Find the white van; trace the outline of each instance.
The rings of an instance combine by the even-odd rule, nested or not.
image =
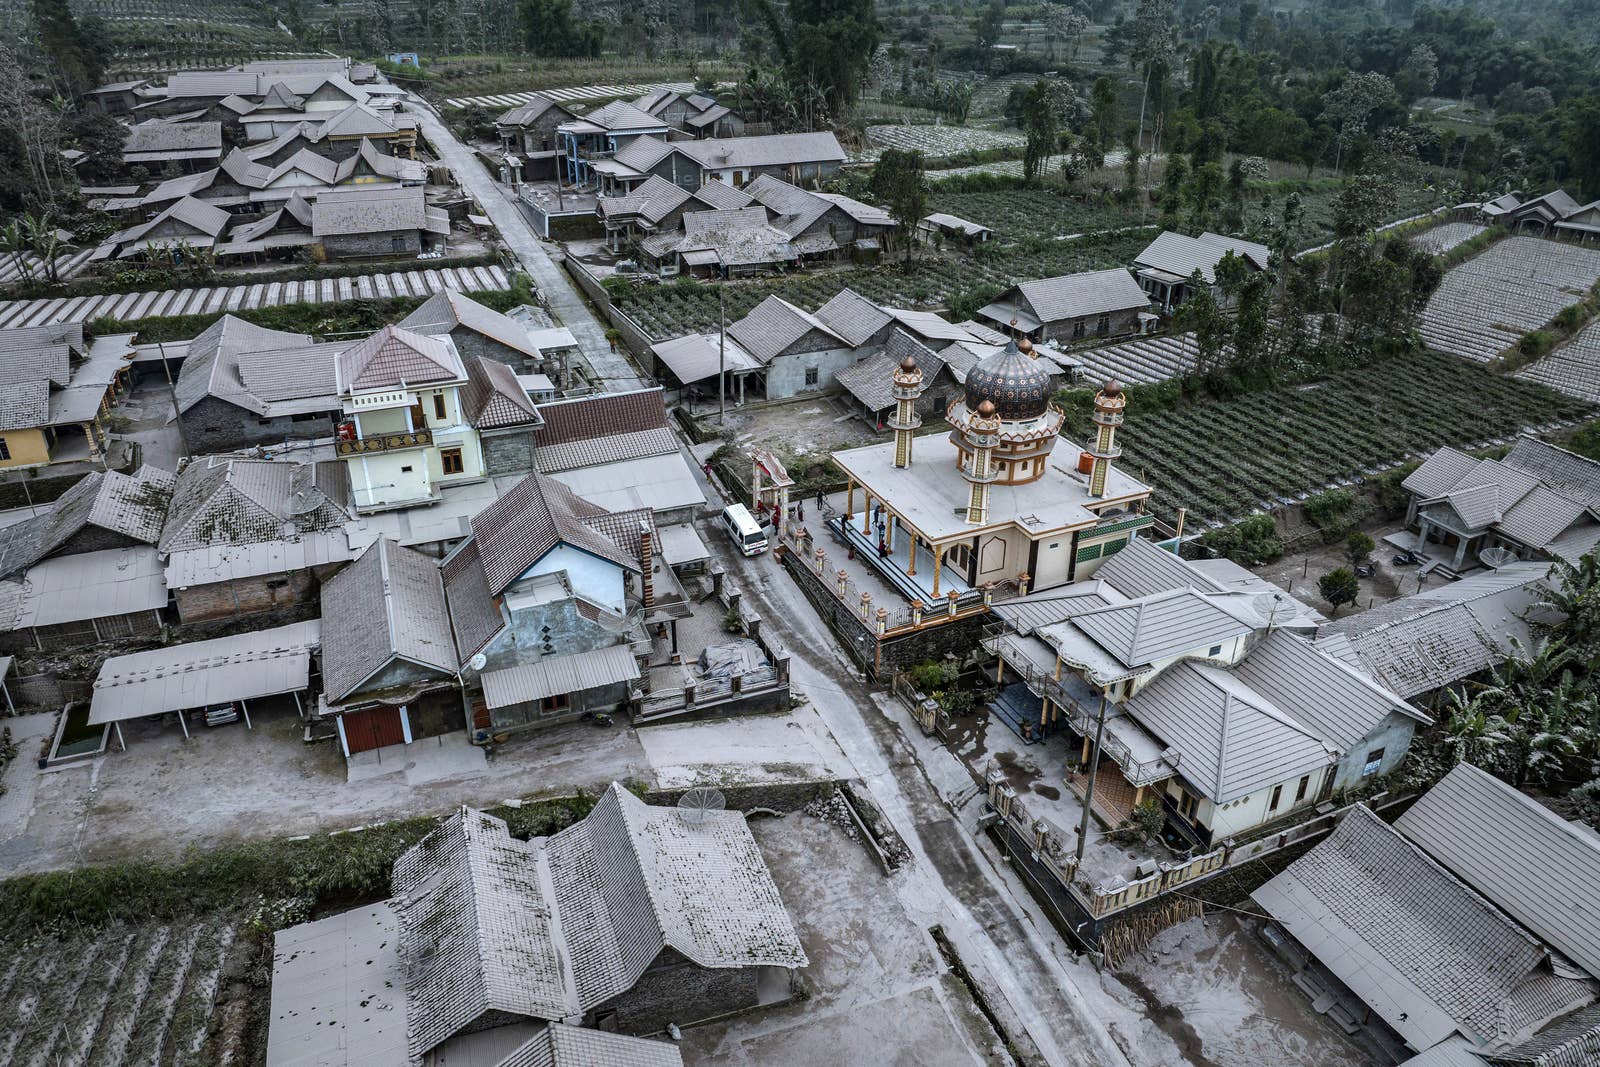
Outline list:
[[[755,556],[765,551],[768,546],[763,527],[758,524],[744,505],[737,503],[725,508],[723,512],[724,525],[731,538],[745,556]]]

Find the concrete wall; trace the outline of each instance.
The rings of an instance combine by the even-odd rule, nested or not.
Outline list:
[[[181,421],[183,436],[190,452],[197,455],[236,450],[294,440],[328,437],[333,434],[334,419],[330,414],[299,420],[284,416],[263,418],[219,398],[207,396],[185,412]]]
[[[190,624],[284,609],[296,604],[315,603],[322,581],[339,568],[339,564],[330,564],[309,570],[261,575],[173,590],[180,622]]]
[[[598,1028],[636,1035],[658,1033],[670,1022],[682,1025],[758,1005],[758,971],[756,967],[711,969],[699,967],[672,949],[666,948],[630,990],[595,1009],[591,1017]]]
[[[1316,769],[1305,775],[1294,775],[1220,807],[1209,800],[1202,800],[1196,810],[1194,822],[1201,828],[1209,828],[1212,842],[1220,843],[1230,837],[1256,828],[1266,823],[1279,819],[1295,811],[1312,807],[1317,803],[1326,769]],[[1176,805],[1179,788],[1175,779],[1169,779],[1166,786],[1167,795]],[[1302,777],[1308,777],[1305,796],[1299,802],[1294,799]],[[1269,808],[1273,791],[1281,787],[1278,807]]]
[[[766,394],[768,399],[780,399],[806,392],[815,392],[835,385],[834,373],[852,366],[857,361],[854,349],[843,348],[793,354],[784,354],[774,358],[768,367]],[[806,371],[811,368],[817,368],[817,385],[805,385]]]
[[[0,468],[34,466],[49,463],[48,440],[41,429],[18,429],[7,431],[0,435],[0,442],[4,442],[7,458],[0,459]],[[63,427],[61,432],[72,433],[77,431],[70,427]]]
[[[449,334],[463,360],[475,356],[500,362],[524,372],[529,371],[532,360],[528,355],[464,326],[458,326]]]
[[[1353,745],[1338,765],[1334,783],[1335,790],[1357,788],[1365,781],[1362,771],[1370,753],[1382,749],[1384,754],[1377,771],[1370,777],[1386,775],[1397,769],[1407,754],[1414,735],[1416,720],[1396,712],[1392,713],[1361,741]]]
[[[549,552],[524,573],[524,577],[548,574],[564,571],[575,594],[618,613],[625,612],[626,579],[624,570],[616,564],[561,543]]]

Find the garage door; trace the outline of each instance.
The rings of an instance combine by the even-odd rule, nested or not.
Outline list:
[[[353,754],[385,746],[402,744],[406,741],[399,708],[385,706],[349,713],[342,717],[346,745],[349,753]]]

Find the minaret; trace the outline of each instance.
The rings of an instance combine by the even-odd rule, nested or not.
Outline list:
[[[913,433],[921,424],[920,416],[916,410],[916,402],[921,392],[923,374],[912,355],[908,352],[893,375],[893,393],[896,403],[895,413],[888,424],[895,435],[894,465],[897,469],[911,466]]]
[[[1107,477],[1113,460],[1122,454],[1115,442],[1116,431],[1123,421],[1123,412],[1126,402],[1120,383],[1112,378],[1095,396],[1092,420],[1096,427],[1096,438],[1089,451],[1093,461],[1089,489],[1091,497],[1102,497],[1106,495]]]
[[[966,521],[970,525],[983,525],[987,520],[990,485],[997,477],[992,454],[998,442],[1000,423],[996,407],[990,399],[983,399],[973,412],[967,427],[966,441],[972,450],[970,464],[962,469],[962,476],[969,484],[970,490]]]

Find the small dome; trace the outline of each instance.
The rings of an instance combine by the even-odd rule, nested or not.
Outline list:
[[[1108,380],[1104,385],[1101,391],[1107,398],[1116,398],[1122,394],[1123,386],[1119,381],[1113,378]]]
[[[917,364],[913,356],[909,352],[902,360],[899,365],[900,370],[907,372],[912,372],[917,370]]]
[[[1032,355],[1034,346],[1032,341],[1025,335],[1016,340],[1017,346],[1020,351],[1025,354]]]
[[[975,410],[976,414],[982,417],[988,418],[994,416],[996,409],[992,401],[988,399],[983,399],[979,404]]]
[[[968,373],[965,384],[965,402],[969,410],[979,411],[982,403],[990,400],[1001,419],[1007,421],[1024,421],[1036,418],[1048,410],[1051,391],[1050,373],[1043,364],[1023,351],[1014,341],[976,364]]]

